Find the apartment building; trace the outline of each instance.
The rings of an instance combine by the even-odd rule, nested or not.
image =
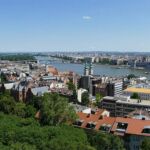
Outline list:
[[[101,109],[94,114],[86,114],[82,112],[78,112],[77,114],[79,118],[79,119],[74,122],[74,126],[75,126],[86,129],[87,130],[94,130],[113,134],[118,136],[124,140],[124,145],[127,150],[140,150],[140,146],[142,142],[145,137],[150,137],[150,120],[144,120],[131,118],[117,117],[111,117],[107,116],[104,114],[104,110]]]
[[[108,83],[108,96],[113,96],[117,95],[122,94],[123,88],[123,81],[121,80],[114,80],[116,81],[112,81]]]
[[[122,117],[127,115],[131,112],[137,109],[146,110],[144,111],[150,112],[150,101],[144,100],[140,100],[132,99],[131,100],[129,96],[125,96],[119,95],[120,96],[116,96],[114,97],[108,96],[104,97],[100,104],[100,107],[109,111],[111,116]]]

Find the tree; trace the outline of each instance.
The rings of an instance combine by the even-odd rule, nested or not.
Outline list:
[[[136,77],[134,74],[130,74],[127,76],[128,80],[129,80]]]
[[[70,150],[95,150],[88,142],[87,136],[84,131],[85,130],[75,128],[71,126],[66,125],[60,126],[41,126],[34,120],[23,118],[18,117],[10,115],[5,115],[1,113],[0,114],[1,121],[0,126],[0,149],[24,150],[36,149],[41,150]]]
[[[47,94],[49,93],[45,94],[44,95],[42,98],[40,112],[41,113],[40,116],[41,116],[40,119],[41,124],[46,125],[57,125],[70,121],[75,121],[76,117],[76,114],[74,109],[68,104],[68,100],[67,99],[63,97],[58,95],[59,94]]]
[[[25,117],[34,117],[36,113],[36,108],[32,107],[34,106],[28,105],[24,108],[25,113]]]
[[[130,97],[133,99],[139,99],[139,97],[138,93],[132,93],[134,94]]]
[[[1,73],[0,76],[1,83],[5,83],[6,81],[6,77],[4,73]]]
[[[99,93],[97,93],[96,96],[96,104],[98,107],[100,100],[101,102],[101,100],[103,96]]]
[[[0,111],[5,112],[3,113],[9,114],[13,112],[15,107],[15,102],[13,98],[13,97],[10,96],[9,93],[4,93],[6,94],[0,95]]]
[[[90,133],[87,133],[89,142],[93,147],[95,147],[96,150],[124,150],[123,143],[123,141],[118,137],[110,134],[98,132],[94,132]]]
[[[72,81],[70,81],[66,84],[68,85],[68,89],[73,91],[77,89],[76,88]]]
[[[36,146],[28,144],[29,143],[20,143],[16,142],[18,143],[12,143],[14,144],[10,145],[10,149],[13,150],[37,150],[36,147]]]
[[[73,95],[72,96],[74,101],[77,101],[77,94],[76,90],[73,90]]]
[[[25,115],[25,109],[26,105],[25,104],[20,102],[21,103],[16,103],[14,108],[13,113],[14,114],[21,117],[25,117],[26,113]]]
[[[142,143],[141,146],[141,150],[150,150],[150,138],[145,138]]]
[[[0,89],[0,90],[2,93],[3,95],[5,93],[6,89],[4,85],[4,83],[2,83],[2,85]]]
[[[84,105],[88,105],[89,103],[89,96],[88,92],[84,92],[82,95],[82,99],[81,97],[82,101],[83,106]]]

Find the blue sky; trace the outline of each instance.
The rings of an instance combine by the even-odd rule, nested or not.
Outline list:
[[[20,52],[41,51],[84,51],[88,50],[113,51],[145,51],[150,52],[150,0],[0,0],[0,52],[4,52],[8,51],[11,52],[16,51]]]

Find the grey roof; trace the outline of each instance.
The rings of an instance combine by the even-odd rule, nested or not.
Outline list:
[[[76,112],[81,112],[86,109],[88,109],[88,107],[77,104],[70,103],[71,107],[72,105],[73,107],[74,108]]]
[[[49,89],[48,86],[42,86],[44,87],[40,87],[32,88],[31,90],[34,95],[40,96],[49,91],[47,90]]]

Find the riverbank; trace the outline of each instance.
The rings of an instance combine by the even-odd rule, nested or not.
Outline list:
[[[146,74],[144,73],[149,71],[145,70],[136,70],[132,68],[128,68],[116,69],[111,67],[111,65],[105,65],[97,64],[92,65],[94,66],[94,74],[97,75],[102,75],[116,77],[125,76],[131,74],[135,74],[137,76],[143,76],[148,78],[149,80],[150,78],[149,74]],[[84,71],[84,64],[82,63],[83,64],[71,63],[62,63],[62,61],[58,60],[48,57],[36,57],[36,59],[40,62],[38,63],[44,64],[51,65],[57,68],[58,70],[63,71],[71,71],[75,72],[80,75],[83,75]]]

